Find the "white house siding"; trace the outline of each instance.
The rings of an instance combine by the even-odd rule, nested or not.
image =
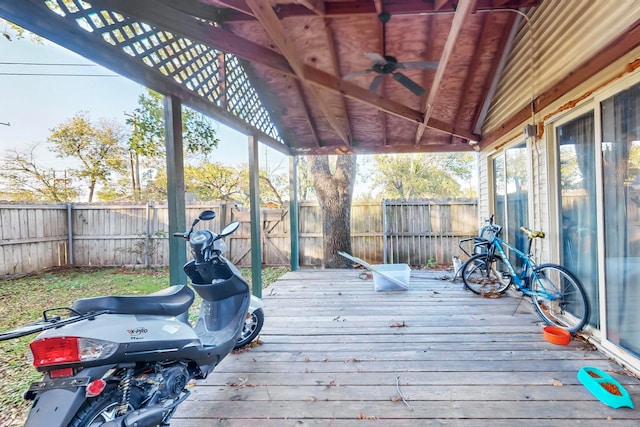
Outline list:
[[[507,60],[493,101],[483,125],[482,134],[488,134],[514,113],[530,103],[533,94],[538,95],[575,70],[597,51],[605,46],[640,18],[640,0],[620,0],[615,2],[607,0],[546,0],[528,13],[531,31],[526,21],[522,20],[520,29],[514,40],[512,50]]]
[[[640,59],[639,47],[562,96],[556,101],[517,126],[489,147],[484,147],[479,156],[479,187],[480,191],[479,212],[484,218],[493,210],[491,160],[493,156],[511,145],[522,141],[523,129],[527,123],[535,123],[544,130],[541,139],[529,138],[528,143],[530,158],[531,189],[529,203],[530,225],[547,233],[548,237],[536,249],[536,256],[543,261],[557,262],[559,258],[559,228],[555,165],[555,148],[553,138],[553,123],[590,103],[597,110],[597,102],[619,90],[622,82],[629,85],[640,82],[640,70],[635,70],[631,64]],[[534,72],[533,89],[538,96],[571,73],[578,71],[579,66],[605,45],[628,29],[632,23],[640,19],[640,1],[629,1],[611,2],[574,0],[570,2],[558,1],[546,1],[536,10],[530,14],[535,36]],[[488,134],[529,103],[532,96],[531,52],[526,35],[522,34],[515,39],[510,66],[506,68],[483,128],[483,134]],[[613,350],[613,354],[629,362],[635,369],[640,371],[640,360],[633,358],[629,359],[626,353]],[[596,143],[601,140],[596,134]]]

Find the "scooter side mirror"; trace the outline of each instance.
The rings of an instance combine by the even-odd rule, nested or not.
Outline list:
[[[225,226],[221,231],[218,237],[222,238],[227,236],[233,233],[239,228],[240,224],[238,221],[233,221]]]
[[[198,217],[199,220],[213,220],[216,216],[215,212],[212,210],[205,210],[201,212]]]

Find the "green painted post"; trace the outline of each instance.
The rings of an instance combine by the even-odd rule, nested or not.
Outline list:
[[[186,262],[186,244],[184,240],[173,236],[173,232],[184,232],[186,228],[186,219],[183,151],[181,103],[177,97],[165,96],[164,101],[165,139],[166,149],[167,181],[169,229],[169,270],[170,276],[169,285],[186,284],[186,276],[183,271],[183,266]]]
[[[291,248],[290,265],[291,271],[297,271],[299,268],[299,239],[298,216],[298,183],[297,170],[299,157],[295,156],[289,156],[289,182],[290,200],[289,205],[290,227],[290,250]]]
[[[260,230],[261,226],[259,188],[259,171],[258,138],[254,135],[249,135],[249,170],[250,192],[251,246],[252,284],[252,292],[257,298],[262,298],[262,268],[261,237]]]

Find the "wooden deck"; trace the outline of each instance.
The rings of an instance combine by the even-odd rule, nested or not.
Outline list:
[[[610,372],[630,393],[636,404],[640,406],[640,381],[626,373],[589,345],[575,338],[568,346],[556,346],[545,341],[541,332],[541,322],[525,300],[513,316],[519,300],[511,295],[496,299],[486,299],[463,290],[461,283],[442,279],[448,273],[413,271],[409,292],[374,292],[372,281],[358,279],[359,270],[304,270],[288,273],[264,292],[266,318],[260,345],[245,352],[228,356],[210,376],[192,389],[192,395],[179,409],[171,424],[175,427],[236,426],[280,427],[285,426],[425,426],[440,425],[465,426],[513,426],[518,425],[553,426],[627,426],[640,424],[640,409],[612,409],[596,400],[577,380],[576,374],[582,366],[594,366]]]

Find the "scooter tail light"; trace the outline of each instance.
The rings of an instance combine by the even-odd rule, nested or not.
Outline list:
[[[51,379],[59,378],[63,378],[73,376],[74,372],[73,368],[69,367],[67,368],[54,369],[48,372]]]
[[[46,366],[90,361],[108,358],[117,350],[118,344],[109,341],[75,337],[56,337],[52,338],[45,338],[34,340],[30,345],[33,363],[34,367],[42,367]]]
[[[87,385],[85,393],[86,397],[95,397],[101,394],[103,390],[104,390],[106,386],[106,382],[102,379],[96,379]]]

